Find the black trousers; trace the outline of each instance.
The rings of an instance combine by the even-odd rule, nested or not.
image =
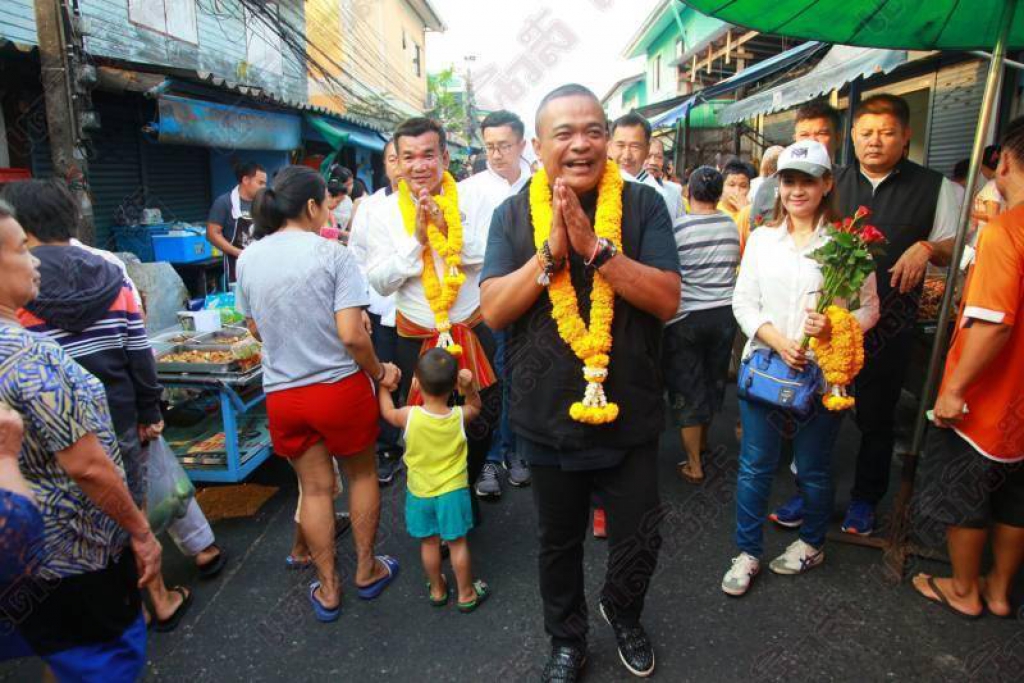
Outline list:
[[[492,441],[492,435],[497,429],[500,420],[501,404],[501,383],[497,382],[481,392],[482,411],[479,417],[467,426],[468,448],[468,475],[472,496],[472,502],[475,522],[478,526],[480,522],[479,506],[474,485],[482,470]],[[401,397],[407,397],[422,345],[422,340],[411,339],[398,336],[396,347],[396,362],[402,373],[400,392]],[[486,356],[493,367],[496,344],[492,333],[485,325],[481,324],[473,329],[477,335]]]
[[[914,343],[913,332],[908,326],[890,327],[880,324],[865,340],[866,365],[856,380],[856,422],[861,434],[854,485],[851,491],[851,498],[875,505],[887,494],[894,447],[895,413],[905,381]]]
[[[552,466],[531,467],[533,490],[539,525],[539,573],[546,631],[554,646],[565,645],[585,646],[588,622],[583,570],[584,542],[587,535],[592,493],[598,493],[607,512],[609,556],[601,599],[611,620],[632,626],[639,622],[650,580],[655,570],[661,541],[658,526],[665,513],[660,505],[656,467],[657,441],[628,452],[622,463],[612,468],[590,471],[568,471]]]
[[[375,352],[380,361],[396,363],[397,332],[395,326],[386,326],[381,323],[381,317],[373,313],[368,313],[372,324],[372,340]],[[378,438],[378,448],[382,451],[400,451],[399,442],[401,431],[381,418],[380,423],[380,434]]]

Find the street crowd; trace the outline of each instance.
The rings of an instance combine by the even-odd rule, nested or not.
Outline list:
[[[1008,124],[1001,146],[985,150],[982,187],[967,188],[909,160],[910,112],[901,97],[875,94],[856,105],[849,131],[829,104],[813,102],[797,111],[793,144],[766,149],[758,169],[739,159],[693,169],[673,169],[647,121],[633,112],[609,123],[597,97],[582,85],[564,85],[545,96],[534,117],[536,165],[526,163],[525,125],[512,111],[493,112],[481,124],[486,163],[459,182],[450,173],[446,130],[426,117],[403,121],[384,150],[389,185],[371,194],[359,189],[350,169],[288,166],[269,176],[257,163],[240,165],[236,189],[216,200],[207,231],[237,283],[237,306],[263,347],[263,381],[273,450],[293,466],[299,485],[295,541],[285,564],[316,573],[307,593],[309,608],[321,623],[341,619],[343,596],[334,554],[339,522],[350,524],[357,562],[352,588],[359,599],[375,600],[400,576],[398,559],[376,551],[381,489],[406,470],[405,525],[421,545],[426,602],[468,613],[501,596],[502,576],[476,577],[469,543],[483,514],[478,500],[501,497],[503,484],[531,487],[537,516],[539,594],[551,647],[542,680],[576,681],[587,660],[588,607],[584,595],[584,541],[588,533],[608,541],[608,567],[597,610],[613,631],[622,664],[636,677],[653,674],[656,654],[640,620],[661,544],[657,453],[668,415],[680,438],[679,476],[689,485],[702,486],[711,424],[721,412],[731,371],[765,374],[750,359],[765,358],[800,378],[819,361],[814,350],[840,337],[831,317],[816,308],[824,284],[821,264],[811,256],[831,239],[829,227],[866,209],[885,242],[871,274],[844,304],[864,338],[864,366],[853,383],[854,411],[829,410],[818,396],[801,415],[749,396],[739,398],[739,464],[735,503],[735,558],[723,558],[722,592],[737,598],[750,590],[769,551],[771,572],[797,577],[821,565],[836,496],[831,456],[847,411],[860,431],[855,478],[840,530],[865,537],[879,529],[878,506],[889,490],[898,405],[910,362],[923,282],[929,269],[950,267],[962,202],[975,205],[966,281],[927,444],[920,484],[937,504],[924,511],[946,528],[952,576],[914,576],[913,589],[962,618],[1011,615],[1010,591],[1024,556],[1024,339],[1016,318],[1024,313],[1024,118]],[[74,199],[59,182],[31,180],[7,185],[0,201],[0,536],[5,629],[2,654],[40,656],[59,681],[136,680],[144,669],[147,626],[173,630],[192,600],[187,588],[168,588],[160,574],[161,548],[145,516],[146,445],[163,432],[159,386],[138,292],[115,257],[74,241],[78,216]],[[195,502],[171,534],[204,576],[215,577],[227,560]],[[785,456],[799,493],[774,510],[768,508],[773,480]],[[764,548],[765,521],[799,530],[785,549]],[[844,168],[835,163],[841,134],[851,135],[857,160]],[[350,516],[336,517],[334,500],[345,487]]]

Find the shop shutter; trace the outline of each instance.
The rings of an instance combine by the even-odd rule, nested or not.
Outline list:
[[[763,131],[763,137],[773,145],[787,145],[792,142],[795,125],[795,119],[796,113],[794,109],[788,111],[769,114],[765,116]]]
[[[160,144],[143,140],[142,145],[143,167],[146,189],[146,207],[160,209],[164,221],[180,221],[205,224],[211,203],[210,190],[210,150],[202,147]]]
[[[129,109],[111,102],[95,104],[101,118],[101,129],[93,133],[87,145],[90,156],[88,160],[90,185],[96,234],[94,245],[103,248],[114,249],[111,227],[121,222],[117,217],[123,208],[128,207],[141,198],[141,180],[137,137],[138,133],[134,113]],[[31,153],[32,173],[35,178],[49,178],[54,173],[49,142],[44,130],[33,134]]]
[[[94,105],[100,116],[101,129],[91,135],[90,144],[89,175],[96,232],[96,247],[114,249],[111,226],[131,223],[139,218],[142,205],[143,191],[141,167],[139,122],[133,99],[110,100],[94,96]]]
[[[979,61],[971,61],[943,69],[938,73],[933,94],[928,152],[928,166],[948,176],[957,162],[969,157],[975,134],[983,94],[987,64]]]

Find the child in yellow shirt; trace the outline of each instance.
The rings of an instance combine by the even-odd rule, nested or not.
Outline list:
[[[440,607],[448,604],[450,593],[441,566],[441,541],[447,541],[458,590],[458,608],[463,613],[473,612],[488,596],[490,591],[484,582],[473,579],[470,554],[466,534],[474,526],[467,470],[468,446],[465,427],[480,414],[481,401],[469,370],[459,370],[456,359],[444,349],[435,348],[420,356],[413,381],[419,388],[425,405],[395,408],[390,392],[382,388],[379,397],[382,418],[394,426],[404,429],[405,450],[404,457],[407,469],[406,526],[411,536],[421,539],[421,557],[428,580],[429,598],[432,605]],[[450,407],[448,402],[456,386],[465,397],[465,405]]]

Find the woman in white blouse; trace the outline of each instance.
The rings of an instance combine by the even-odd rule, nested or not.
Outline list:
[[[830,159],[824,146],[813,140],[803,140],[785,149],[779,160],[780,191],[773,223],[750,234],[733,296],[733,310],[739,324],[749,339],[744,358],[757,349],[771,349],[793,368],[802,368],[813,361],[813,352],[800,346],[804,335],[826,339],[831,333],[828,317],[814,311],[823,282],[820,266],[810,255],[827,241],[826,224],[838,219]],[[792,438],[805,510],[799,538],[769,565],[776,574],[801,574],[824,561],[823,545],[833,506],[834,489],[831,477],[831,454],[843,416],[826,410],[818,401],[810,416],[802,419],[750,401],[740,400],[740,412],[743,430],[737,490],[736,541],[740,551],[723,580],[722,588],[729,595],[742,596],[759,570],[763,546],[763,531],[771,486],[780,455],[782,437]],[[874,273],[861,288],[860,308],[853,312],[865,331],[874,326],[880,316]]]

